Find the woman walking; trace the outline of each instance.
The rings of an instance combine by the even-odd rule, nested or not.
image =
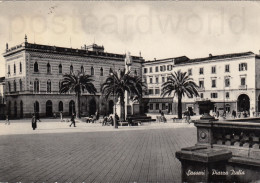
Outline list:
[[[37,123],[35,115],[33,113],[32,118],[32,127],[34,131],[37,127]]]

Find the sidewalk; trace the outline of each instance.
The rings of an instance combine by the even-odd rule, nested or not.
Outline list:
[[[114,127],[110,126],[104,126],[103,127],[101,123],[94,123],[76,122],[76,127],[69,127],[70,123],[71,122],[60,122],[60,120],[56,119],[43,119],[42,122],[37,122],[37,128],[36,130],[32,130],[31,123],[30,121],[25,119],[26,120],[12,120],[10,125],[4,125],[5,121],[0,121],[0,135],[5,135],[28,134],[34,134],[57,133],[66,133],[83,132],[87,132],[110,131],[115,131]],[[182,123],[174,123],[170,122],[166,123],[160,123],[152,122],[150,123],[143,123],[142,125],[136,126],[119,126],[118,128],[120,131],[137,130],[155,129],[170,128],[194,128],[194,124]]]

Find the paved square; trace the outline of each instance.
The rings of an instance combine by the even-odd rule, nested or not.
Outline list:
[[[30,123],[17,123],[9,125],[0,124],[2,134],[7,131],[13,135],[0,135],[0,152],[1,156],[0,163],[0,182],[101,182],[181,182],[181,167],[180,163],[175,157],[175,152],[183,147],[194,145],[196,142],[196,130],[192,124],[158,124],[134,127],[120,127],[116,130],[111,127],[103,127],[99,124],[91,124],[79,123],[76,128],[68,127],[69,123],[49,122],[38,123],[38,130],[32,131],[30,127]]]

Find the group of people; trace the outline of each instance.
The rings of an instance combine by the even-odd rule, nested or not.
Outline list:
[[[110,125],[110,123],[113,127],[114,124],[114,120],[118,126],[119,118],[119,117],[116,112],[115,117],[115,121],[114,118],[114,114],[111,113],[110,115],[104,115],[103,121],[102,122],[102,126]]]
[[[164,116],[164,112],[160,110],[159,111],[159,112],[161,116],[160,115],[160,120],[158,121],[166,123],[167,121],[166,117]]]

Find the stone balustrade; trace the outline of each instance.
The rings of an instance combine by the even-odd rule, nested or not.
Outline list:
[[[182,162],[182,181],[187,182],[209,182],[219,182],[217,181],[226,182],[251,182],[260,180],[260,123],[260,119],[256,118],[252,119],[248,118],[249,119],[218,121],[211,119],[202,119],[195,122],[194,124],[197,128],[197,143],[192,147],[184,148],[180,151],[176,152],[176,157]],[[196,175],[195,172],[203,172],[199,175]],[[190,172],[195,174],[193,175],[188,173]]]

